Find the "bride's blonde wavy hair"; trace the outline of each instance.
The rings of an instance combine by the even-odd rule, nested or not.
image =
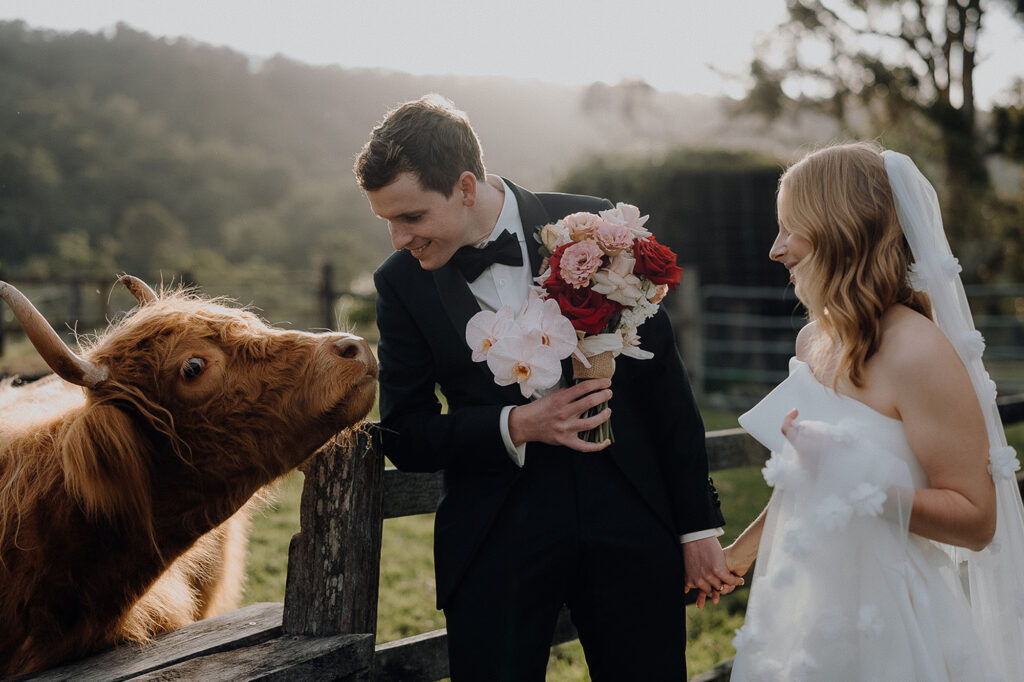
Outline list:
[[[926,294],[912,290],[908,274],[912,253],[900,227],[880,148],[872,142],[858,142],[827,147],[809,154],[785,171],[779,181],[778,220],[784,229],[811,242],[811,252],[797,266],[799,284],[798,296],[819,328],[818,342],[811,351],[833,356],[837,345],[839,353],[833,385],[844,379],[861,388],[866,362],[880,347],[882,314],[895,304],[903,304],[931,318],[931,305]]]

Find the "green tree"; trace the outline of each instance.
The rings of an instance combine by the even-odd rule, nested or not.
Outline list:
[[[184,224],[159,203],[154,201],[146,201],[129,207],[124,213],[117,227],[116,233],[123,255],[120,263],[125,270],[151,278],[161,269],[179,270],[188,267],[191,252],[187,240],[188,232]]]
[[[787,0],[788,17],[761,47],[750,68],[750,89],[739,109],[777,117],[801,107],[812,107],[837,118],[848,134],[871,138],[887,132],[911,146],[937,153],[945,172],[947,213],[954,238],[966,236],[967,226],[977,222],[976,198],[986,190],[989,181],[984,160],[987,144],[977,110],[974,81],[980,42],[984,40],[984,21],[997,19],[991,4],[978,0]],[[1024,0],[1000,1],[1001,7],[1020,19],[1024,14]]]

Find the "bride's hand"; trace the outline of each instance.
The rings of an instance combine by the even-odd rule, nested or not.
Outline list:
[[[724,558],[727,569],[735,575],[742,577],[749,571],[753,563],[755,557],[737,547],[737,543],[733,543],[723,549]]]
[[[795,421],[799,414],[798,410],[794,408],[786,415],[781,429],[783,434],[788,440],[792,441],[796,434],[795,433],[797,425],[795,425]]]

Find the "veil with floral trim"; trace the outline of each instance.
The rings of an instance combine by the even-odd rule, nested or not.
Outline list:
[[[914,256],[910,274],[911,283],[916,290],[926,292],[931,298],[934,320],[956,349],[968,371],[984,415],[990,446],[990,470],[997,490],[997,525],[995,535],[987,549],[977,552],[950,546],[946,548],[961,568],[963,582],[968,593],[974,622],[981,639],[988,645],[995,667],[1010,680],[1024,680],[1024,512],[1014,473],[1020,466],[1013,448],[1008,446],[996,403],[996,386],[983,366],[984,339],[976,329],[960,277],[961,266],[951,252],[943,227],[936,191],[909,157],[893,151],[883,151],[883,157],[900,223]]]

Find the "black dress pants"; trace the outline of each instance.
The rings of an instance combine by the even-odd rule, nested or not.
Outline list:
[[[657,518],[606,453],[577,453],[559,449],[528,455],[524,470],[446,608],[452,682],[543,680],[558,612],[563,603],[568,605],[581,640],[593,681],[686,680],[685,643],[684,573],[680,541]]]

